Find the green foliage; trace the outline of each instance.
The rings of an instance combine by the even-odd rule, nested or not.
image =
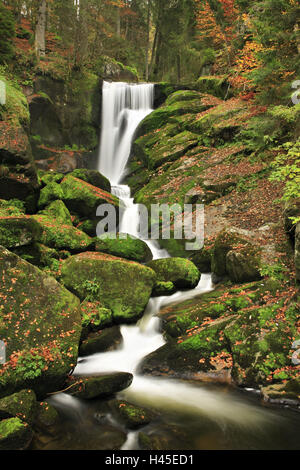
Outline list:
[[[286,271],[283,265],[279,264],[267,265],[266,264],[261,266],[260,271],[261,275],[264,277],[269,277],[276,280],[280,281],[284,281],[286,278],[285,271]]]
[[[7,8],[0,4],[0,64],[6,63],[12,57],[14,52],[13,43],[13,39],[15,35],[15,25],[13,15]]]
[[[285,182],[285,187],[282,199],[284,201],[289,201],[300,198],[300,138],[295,142],[288,142],[278,149],[280,153],[276,156],[275,160],[272,164],[273,171],[270,177],[270,181],[281,182]],[[300,217],[293,217],[293,223],[296,223],[300,221]]]

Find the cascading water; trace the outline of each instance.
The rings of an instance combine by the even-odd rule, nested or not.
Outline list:
[[[143,317],[136,326],[122,326],[123,343],[120,349],[110,352],[96,354],[79,361],[74,373],[81,376],[116,371],[130,372],[134,374],[133,384],[119,396],[142,405],[149,405],[164,412],[169,411],[179,414],[184,412],[191,420],[196,417],[207,418],[217,423],[223,430],[233,424],[240,431],[245,428],[254,434],[264,426],[271,427],[279,422],[279,417],[272,414],[231,394],[224,395],[221,390],[211,390],[182,382],[163,378],[144,377],[137,373],[138,365],[144,357],[166,343],[159,329],[159,320],[156,315],[163,306],[188,300],[212,289],[211,276],[203,274],[197,288],[190,291],[179,292],[169,297],[151,298]],[[99,160],[99,171],[109,178],[112,184],[112,192],[122,200],[126,208],[118,231],[138,236],[139,213],[138,207],[130,196],[130,187],[120,184],[125,174],[132,141],[136,128],[144,117],[151,112],[153,105],[153,85],[131,85],[123,83],[103,83],[103,108],[101,146]],[[59,408],[66,407],[70,409],[70,414],[74,415],[74,408],[79,413],[85,413],[86,409],[79,400],[71,397],[66,398],[62,394],[52,398],[52,403]],[[147,241],[155,259],[169,257],[168,253],[153,242]],[[136,433],[129,433],[125,444],[121,449],[126,450],[138,448]]]

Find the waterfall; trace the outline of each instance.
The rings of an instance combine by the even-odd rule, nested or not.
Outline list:
[[[140,122],[153,110],[154,94],[154,84],[141,84],[137,85],[118,82],[114,83],[104,82],[103,87],[102,122],[102,128],[98,170],[111,181],[112,185],[118,185],[123,176],[130,153],[131,145],[134,134]]]

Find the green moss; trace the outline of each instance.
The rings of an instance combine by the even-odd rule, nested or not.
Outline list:
[[[152,254],[150,249],[146,243],[136,238],[126,234],[117,234],[117,238],[110,238],[104,234],[103,236],[97,239],[96,244],[96,251],[98,251],[120,257],[135,261],[142,262],[149,262],[152,258]]]
[[[63,191],[63,200],[68,208],[68,209],[85,217],[95,217],[98,206],[102,204],[112,204],[117,210],[119,207],[119,200],[114,196],[92,185],[70,175],[67,175],[61,183],[61,187]]]
[[[21,90],[19,85],[13,82],[6,77],[0,73],[0,80],[5,83],[6,87],[6,103],[1,109],[2,120],[10,121],[14,125],[29,127],[30,118],[28,102],[25,96]]]
[[[197,89],[202,92],[211,94],[220,98],[225,99],[226,95],[230,98],[231,92],[228,96],[229,87],[229,83],[227,81],[227,77],[225,76],[221,77],[208,76],[204,77],[200,77],[197,82]]]
[[[0,422],[0,450],[24,450],[28,448],[31,442],[33,436],[30,428],[27,423],[23,423],[19,418],[10,418],[12,419],[7,419]]]
[[[151,411],[121,400],[117,400],[119,401],[114,402],[113,407],[117,413],[118,417],[127,428],[132,429],[136,429],[140,427],[145,426],[150,423],[154,416],[154,415]]]
[[[16,217],[11,216],[6,218],[5,216],[0,218],[0,245],[1,245],[7,248],[14,248],[28,245],[37,240],[38,240],[41,234],[41,228],[39,224],[34,220],[27,216],[21,215]]]
[[[100,253],[83,253],[79,255],[73,256],[64,262],[62,266],[61,275],[62,280],[67,287],[78,295],[83,301],[90,293],[90,283],[94,283],[95,289],[94,296],[102,303],[104,307],[110,309],[113,313],[113,317],[116,322],[132,322],[139,318],[143,312],[149,300],[155,281],[155,273],[150,269],[140,264]]]
[[[26,388],[32,389],[40,396],[48,392],[55,391],[63,385],[65,378],[69,371],[76,364],[78,346],[81,329],[81,320],[79,310],[79,300],[59,284],[52,278],[47,276],[38,269],[15,255],[2,248],[0,252],[0,273],[1,277],[0,294],[3,300],[0,312],[0,320],[6,319],[5,323],[0,323],[0,336],[6,343],[6,355],[7,363],[0,367],[0,396],[4,396]]]
[[[37,221],[42,228],[42,233],[37,240],[42,244],[58,250],[81,251],[85,250],[93,246],[93,240],[84,233],[70,225],[69,223],[63,224],[61,220],[57,219],[55,216],[43,215],[38,214],[32,217]]]
[[[157,276],[157,280],[163,282],[173,282],[174,285],[179,288],[194,288],[198,283],[200,278],[200,274],[198,270],[194,264],[190,261],[186,259],[180,258],[165,258],[167,259],[154,260],[146,265],[155,271]]]
[[[40,180],[44,185],[48,185],[52,183],[56,183],[59,184],[62,180],[64,177],[65,176],[61,173],[57,173],[52,171],[46,172],[41,172],[41,169],[40,171]]]
[[[103,307],[100,301],[92,300],[89,295],[88,298],[81,304],[82,322],[83,334],[86,335],[91,331],[97,331],[107,327],[111,326],[113,322],[112,311]]]
[[[48,184],[40,191],[40,195],[38,203],[38,208],[42,208],[48,205],[52,202],[56,200],[63,199],[63,193],[62,189],[60,185],[54,182]]]
[[[33,424],[36,415],[37,409],[37,404],[36,397],[35,393],[31,390],[22,390],[22,391],[4,398],[0,399],[0,418],[4,419],[8,418],[15,417],[19,418],[20,420],[29,424]]]
[[[96,170],[80,169],[75,169],[70,175],[74,177],[82,180],[94,186],[107,192],[111,192],[111,185],[108,179]]]
[[[71,215],[64,203],[60,200],[57,200],[53,202],[42,211],[39,212],[39,214],[44,215],[57,220],[59,222],[65,225],[69,225],[72,226],[72,220]]]

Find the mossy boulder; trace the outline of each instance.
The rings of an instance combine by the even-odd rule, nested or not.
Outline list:
[[[170,282],[157,281],[154,287],[153,291],[152,296],[157,297],[162,296],[166,296],[171,295],[176,292],[176,288],[173,282],[168,281]]]
[[[55,250],[39,243],[33,243],[33,244],[26,246],[18,248],[11,250],[17,255],[26,261],[38,267],[43,268],[47,267],[50,268],[56,263],[58,263],[60,258],[62,254]]]
[[[45,186],[50,184],[55,183],[59,184],[63,179],[65,175],[62,173],[58,173],[54,171],[45,171],[39,170],[38,173],[40,180],[41,183]]]
[[[95,300],[90,302],[88,296],[81,305],[82,323],[82,337],[86,336],[92,331],[97,331],[112,325],[113,321],[113,315],[111,310],[104,308],[101,302]]]
[[[196,287],[199,282],[200,278],[200,274],[196,266],[190,261],[186,259],[182,258],[166,258],[164,259],[154,260],[148,263],[147,266],[154,270],[157,276],[157,282],[171,282],[178,288],[192,288]]]
[[[261,392],[265,401],[268,401],[272,403],[281,404],[298,404],[300,397],[300,377],[296,377],[283,383],[274,384],[266,386],[267,387],[262,387]]]
[[[69,258],[63,263],[61,271],[61,278],[65,286],[75,293],[83,300],[88,296],[100,301],[104,307],[110,309],[113,313],[114,322],[132,322],[138,319],[142,314],[149,300],[155,281],[156,276],[153,270],[137,263],[101,253],[96,253],[86,252]]]
[[[77,169],[72,172],[71,175],[72,176],[76,178],[80,179],[92,185],[109,193],[111,192],[111,185],[108,179],[103,175],[96,170],[90,170],[83,168],[81,169]]]
[[[96,243],[95,247],[96,251],[110,254],[119,257],[143,263],[152,260],[152,253],[150,249],[147,244],[143,241],[137,238],[130,235],[124,234],[117,234],[115,238],[111,238],[105,234],[100,237],[98,237]]]
[[[45,207],[46,206],[47,206],[52,202],[56,200],[63,199],[63,191],[60,185],[55,182],[54,182],[47,184],[40,192],[40,198],[39,196],[38,206],[40,209]]]
[[[0,247],[0,274],[1,278],[0,293],[1,300],[0,317],[0,338],[6,343],[6,363],[0,366],[0,398],[27,388],[34,390],[38,397],[59,389],[63,384],[68,373],[76,363],[81,329],[80,300],[64,288],[54,279],[49,277],[38,269],[2,247]]]
[[[118,198],[103,190],[70,175],[68,175],[62,180],[61,187],[63,191],[63,200],[68,208],[70,210],[84,217],[95,217],[97,209],[101,204],[112,204],[117,210],[119,207],[119,202]]]
[[[219,278],[227,276],[234,282],[247,282],[261,279],[260,269],[261,263],[261,251],[259,247],[252,244],[242,235],[234,229],[225,229],[219,233],[215,241],[212,252],[212,272]]]
[[[204,246],[202,249],[192,254],[189,259],[194,263],[201,273],[210,273],[211,271],[212,259],[212,247],[208,248]]]
[[[215,76],[203,76],[198,79],[197,84],[197,90],[204,93],[208,93],[220,98],[224,99],[232,96],[230,91],[230,87],[226,76],[217,77]]]
[[[23,215],[15,217],[11,216],[7,217],[0,217],[0,245],[4,246],[11,249],[14,248],[29,245],[41,237],[42,229],[39,223],[35,220],[27,216]]]
[[[130,403],[126,401],[120,400],[116,400],[112,405],[113,410],[117,413],[117,416],[125,426],[129,429],[137,429],[141,427],[145,426],[150,423],[155,416],[153,412],[149,410]]]
[[[31,429],[28,424],[23,422],[18,418],[5,419],[7,420],[0,421],[0,450],[26,450],[30,445],[33,437],[33,433]]]
[[[123,340],[120,330],[120,326],[114,326],[100,331],[90,332],[86,338],[81,343],[79,351],[79,355],[83,357],[102,352],[110,351],[118,348]]]
[[[35,419],[37,411],[37,404],[36,397],[35,393],[31,390],[24,390],[6,397],[0,399],[0,420],[15,417],[19,418],[22,421],[32,425]]]
[[[68,387],[67,393],[82,399],[88,399],[101,398],[113,395],[127,388],[131,385],[133,378],[131,373],[116,372],[115,373],[104,375],[92,376],[87,378],[83,377],[71,377],[68,382]]]
[[[40,402],[37,406],[37,412],[36,419],[34,424],[34,428],[39,430],[46,431],[46,433],[49,429],[58,424],[59,420],[59,415],[57,411],[50,403],[46,402]]]
[[[226,269],[230,279],[234,282],[246,282],[253,281],[261,279],[260,269],[261,263],[260,254],[260,250],[256,247],[250,245],[234,250],[229,251],[226,256]]]
[[[72,226],[72,219],[71,215],[69,211],[65,205],[62,200],[56,200],[47,206],[44,210],[40,211],[39,212],[40,215],[44,215],[52,218],[55,219],[60,222],[64,225],[68,225]]]
[[[54,249],[61,250],[67,250],[75,252],[86,250],[92,247],[94,242],[88,235],[77,229],[68,223],[62,223],[61,219],[51,215],[38,214],[31,217],[37,221],[42,228],[42,232],[38,239],[40,243]]]

